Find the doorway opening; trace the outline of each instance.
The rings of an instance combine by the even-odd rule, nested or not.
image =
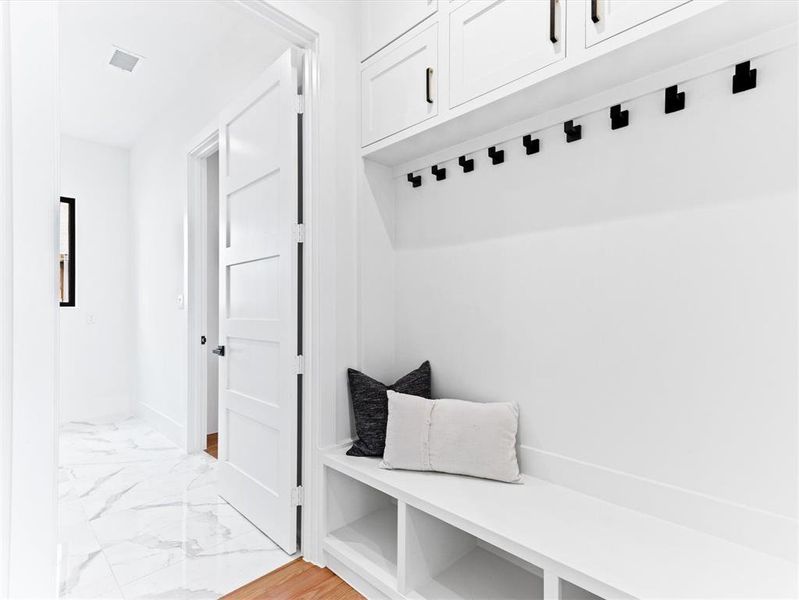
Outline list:
[[[205,333],[201,340],[206,345],[216,345],[219,337],[219,243],[209,243],[207,247],[204,270],[206,274],[205,297]],[[208,352],[206,356],[205,391],[206,441],[205,452],[218,459],[219,387],[219,366],[216,354]],[[215,240],[219,234],[219,153],[217,148],[212,154],[205,158],[206,235],[208,240]]]

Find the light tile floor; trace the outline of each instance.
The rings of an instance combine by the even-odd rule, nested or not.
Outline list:
[[[73,422],[62,427],[60,441],[59,498],[59,562],[60,594],[61,598],[126,599],[146,598],[199,600],[217,598],[287,563],[291,558],[216,494],[216,460],[204,453],[189,455],[137,418],[105,423]]]

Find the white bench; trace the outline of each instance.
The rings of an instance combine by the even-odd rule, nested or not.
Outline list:
[[[465,477],[378,469],[378,459],[347,457],[341,449],[324,454],[327,512],[324,546],[329,566],[370,598],[422,599],[499,598],[510,599],[609,598],[796,598],[797,572],[792,563],[722,539],[610,503],[526,475],[521,486]]]

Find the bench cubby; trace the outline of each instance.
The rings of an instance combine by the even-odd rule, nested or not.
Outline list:
[[[397,500],[392,497],[341,473],[329,469],[326,474],[327,502],[327,534],[325,544],[328,548],[332,548],[334,553],[350,561],[369,569],[372,574],[389,585],[395,585],[397,573]]]
[[[408,598],[418,600],[450,600],[465,599],[478,600],[495,597],[510,600],[530,600],[543,598],[543,573],[540,569],[505,552],[468,533],[422,511],[404,504],[400,509],[400,527],[404,529],[404,548],[401,554],[404,559],[404,568],[400,569],[399,587]]]

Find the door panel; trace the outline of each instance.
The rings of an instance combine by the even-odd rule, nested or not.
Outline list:
[[[228,276],[229,318],[238,319],[256,319],[267,320],[279,318],[279,257],[270,257],[228,266]]]
[[[586,0],[586,48],[593,45],[686,3],[691,0],[595,0],[595,14],[592,14],[592,0]],[[597,23],[593,21],[592,17],[596,17]]]
[[[545,1],[495,0],[471,0],[452,11],[450,17],[451,105],[456,106],[562,59],[565,55],[564,21],[562,12],[565,8],[565,0],[561,0],[554,5],[556,43],[550,40],[550,3]]]
[[[279,170],[258,180],[229,196],[228,200],[227,243],[228,248],[234,241],[237,248],[256,248],[260,239],[264,234],[272,239],[276,238],[278,231],[280,183]],[[266,231],[261,227],[266,226]]]
[[[233,104],[222,113],[220,125],[220,342],[227,350],[220,360],[219,487],[221,496],[290,554],[296,551],[297,513],[291,494],[297,483],[297,386],[296,382],[297,328],[297,250],[292,234],[297,217],[297,67],[300,55],[289,51],[277,61]]]
[[[362,100],[362,142],[364,146],[437,115],[438,109],[436,89],[437,67],[437,25],[434,24],[389,52],[363,70],[361,74]],[[428,78],[430,82],[428,96]]]

